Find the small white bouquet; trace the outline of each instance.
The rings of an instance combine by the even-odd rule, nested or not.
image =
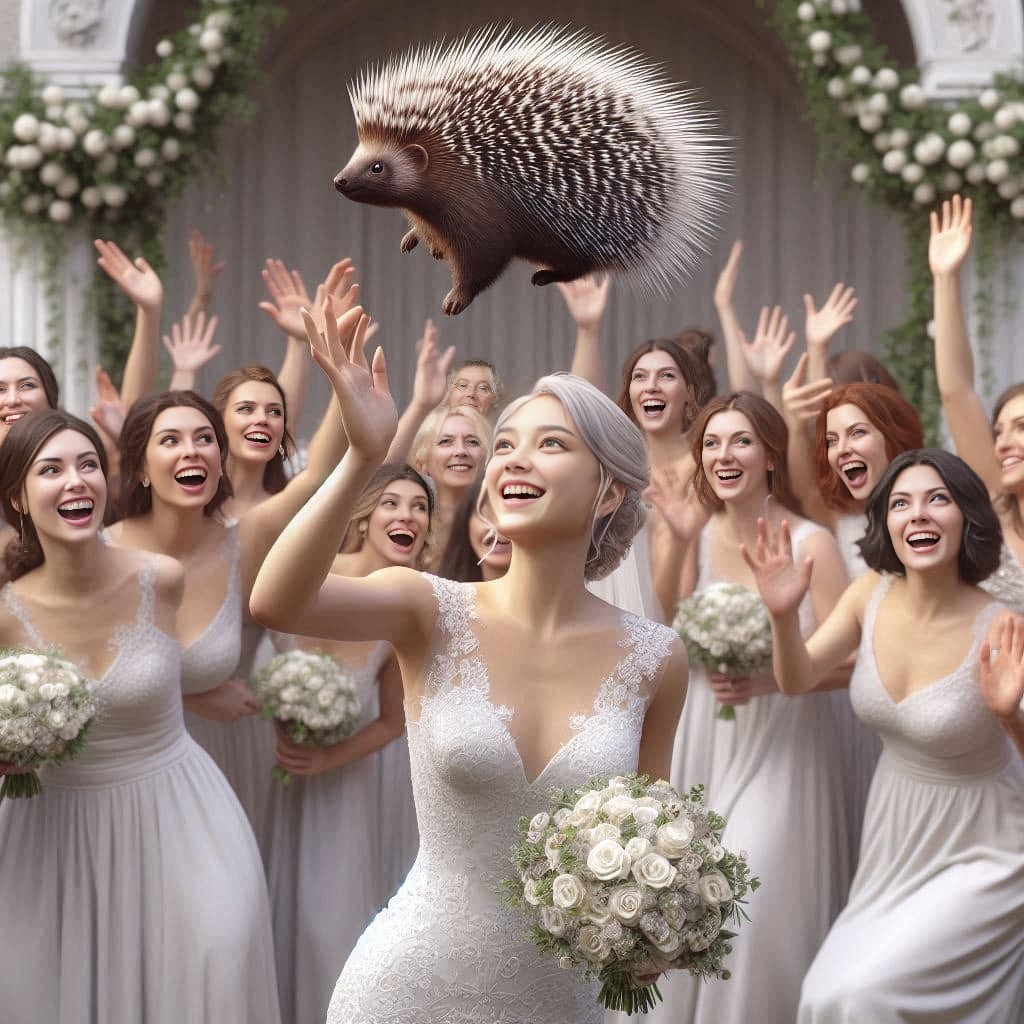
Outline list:
[[[602,982],[599,1000],[604,1007],[629,1013],[648,1012],[662,997],[650,978],[668,969],[683,969],[698,977],[728,979],[723,963],[735,933],[724,926],[746,917],[741,907],[748,892],[757,889],[760,881],[751,877],[744,855],[731,853],[720,845],[725,819],[704,807],[702,787],[695,787],[685,799],[665,781],[651,783],[646,776],[632,774],[593,781],[581,789],[552,791],[552,807],[518,823],[520,837],[511,854],[516,873],[501,884],[510,907],[523,909],[530,923],[529,938],[544,952],[558,957],[565,970],[583,964],[588,976]]]
[[[717,673],[742,675],[769,670],[771,666],[772,648],[771,622],[766,607],[757,593],[739,584],[717,583],[699,591],[679,605],[673,627],[685,644],[690,661]],[[735,720],[735,711],[731,706],[723,705],[716,716],[728,720]]]
[[[312,747],[328,747],[349,738],[357,728],[362,708],[355,679],[332,657],[321,652],[295,649],[276,656],[251,679],[251,686],[262,704],[262,717],[275,719],[283,724],[290,739],[297,744]],[[286,784],[292,776],[278,764],[273,771],[275,777]]]
[[[0,760],[30,770],[4,775],[0,790],[0,799],[33,797],[41,791],[38,768],[76,756],[85,745],[89,727],[96,713],[91,682],[82,676],[76,666],[53,653],[27,650],[7,650],[0,653]]]

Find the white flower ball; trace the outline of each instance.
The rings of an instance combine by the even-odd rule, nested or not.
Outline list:
[[[996,148],[996,152],[999,157],[1011,158],[1019,154],[1020,150],[1020,143],[1015,137],[1008,135],[1001,135],[992,140]]]
[[[213,29],[224,30],[230,25],[231,19],[230,13],[226,11],[213,12],[207,16],[204,23],[206,28]]]
[[[111,143],[115,149],[124,149],[129,147],[135,143],[135,133],[134,128],[127,124],[122,124],[117,126],[111,134]]]
[[[38,214],[43,208],[45,204],[44,200],[39,194],[30,194],[22,200],[22,208],[24,212],[31,215]]]
[[[173,118],[173,124],[179,131],[186,132],[191,132],[193,129],[193,120],[190,114],[180,110]]]
[[[824,53],[814,53],[812,56],[812,63],[817,67],[825,67],[828,63],[828,55]]]
[[[1017,219],[1024,219],[1024,196],[1019,196],[1010,204],[1010,211],[1013,217]]]
[[[884,93],[879,92],[872,95],[867,101],[869,109],[873,112],[879,114],[884,114],[888,112],[890,108],[889,99]]]
[[[870,70],[865,65],[859,65],[850,72],[850,79],[853,84],[861,86],[869,84],[872,78]]]
[[[23,147],[19,146],[10,146],[5,154],[5,162],[8,167],[15,168],[19,168],[22,160],[22,151]]]
[[[147,93],[151,100],[156,99],[166,100],[170,98],[171,94],[171,90],[164,84],[158,83],[149,87]]]
[[[19,147],[20,153],[19,168],[25,170],[31,170],[37,167],[43,162],[44,154],[38,146],[32,145]]]
[[[851,170],[851,177],[854,182],[858,184],[864,184],[868,179],[870,175],[870,169],[868,165],[864,163],[857,163]]]
[[[48,120],[53,121],[60,121],[64,116],[64,107],[60,105],[50,105],[45,107],[45,115]]]
[[[826,53],[831,46],[832,40],[831,34],[825,30],[818,30],[809,34],[808,41],[808,45],[813,53]]]
[[[39,174],[39,178],[43,185],[53,188],[64,177],[65,171],[61,164],[52,161],[44,164],[40,169]]]
[[[934,340],[935,336],[935,324],[934,319],[930,319],[926,326],[926,334],[930,339]]]
[[[963,179],[961,175],[954,171],[948,171],[943,174],[941,181],[941,185],[944,192],[951,193],[958,191],[961,187],[963,183]]]
[[[83,141],[83,148],[88,155],[94,157],[101,157],[107,150],[108,143],[106,134],[102,131],[98,129],[94,129],[85,134]]]
[[[892,91],[899,87],[900,81],[899,74],[893,69],[885,67],[878,70],[874,77],[874,86],[878,89],[885,91]]]
[[[925,181],[917,185],[914,190],[913,195],[914,202],[920,205],[928,205],[935,201],[937,194],[934,186],[931,182]]]
[[[170,40],[165,39],[158,42],[156,46],[156,52],[159,57],[166,59],[170,57],[174,51],[174,47]]]
[[[945,153],[946,148],[944,139],[936,133],[929,133],[914,146],[914,157],[917,162],[926,166],[932,165],[940,161]]]
[[[1021,186],[1018,180],[1014,178],[1008,178],[997,186],[997,191],[1001,198],[1005,200],[1011,200],[1017,196],[1021,190]]]
[[[43,103],[47,105],[56,106],[64,105],[65,100],[65,94],[63,89],[59,85],[51,84],[43,88],[40,94]]]
[[[67,123],[76,136],[83,136],[89,129],[91,123],[86,115],[80,113],[74,116],[69,115],[66,117]]]
[[[49,207],[48,212],[49,218],[55,222],[62,223],[68,221],[71,217],[73,209],[70,203],[63,199],[59,199],[52,202]]]
[[[185,88],[188,84],[188,78],[182,71],[174,71],[167,75],[166,82],[167,86],[173,93]]]
[[[892,147],[890,134],[886,132],[878,132],[872,141],[874,147],[879,153],[883,153],[887,151]]]
[[[96,169],[100,175],[111,175],[117,170],[118,164],[118,160],[114,153],[107,153],[98,161]]]
[[[975,139],[982,142],[990,140],[997,134],[997,130],[993,122],[983,122],[977,125],[974,130],[973,135]]]
[[[892,149],[882,157],[882,163],[883,169],[890,174],[895,174],[900,173],[907,164],[908,160],[906,152],[901,149]]]
[[[926,95],[922,87],[914,82],[903,87],[900,91],[900,102],[904,109],[911,110],[917,110],[923,108],[926,103]]]
[[[918,163],[908,163],[901,171],[901,176],[904,182],[908,184],[916,184],[922,181],[924,177],[924,170]]]
[[[840,104],[839,109],[843,116],[848,117],[855,117],[859,115],[860,111],[860,106],[857,102],[851,101],[845,101]]]
[[[161,154],[165,160],[173,162],[179,158],[181,154],[181,146],[179,140],[172,137],[165,138],[161,145]]]
[[[163,98],[156,98],[149,101],[148,110],[149,123],[156,127],[164,127],[170,122],[171,114],[169,107]]]
[[[827,85],[827,91],[829,96],[834,99],[842,99],[846,96],[847,90],[846,81],[841,77],[837,76],[830,79]]]
[[[192,81],[201,89],[206,89],[213,85],[214,79],[214,73],[209,67],[200,64],[195,67],[192,72]]]
[[[0,204],[9,201],[13,194],[13,187],[11,183],[7,181],[0,182]]]
[[[162,171],[158,169],[154,169],[147,172],[145,179],[150,186],[156,188],[162,185],[164,180],[164,175]]]
[[[995,110],[999,105],[1001,101],[1001,96],[997,90],[990,88],[983,91],[979,96],[978,101],[982,108],[986,110]]]
[[[994,113],[993,117],[993,121],[996,127],[1001,131],[1008,131],[1016,125],[1018,120],[1018,116],[1016,110],[1013,106],[1003,106]]]
[[[97,95],[97,101],[100,106],[109,109],[117,109],[120,105],[120,90],[115,86],[107,84],[101,87]]]
[[[62,198],[67,199],[72,197],[78,193],[80,185],[79,180],[74,174],[66,174],[57,184],[55,190],[57,195]]]
[[[961,111],[952,114],[949,118],[947,124],[949,131],[953,134],[959,136],[964,136],[970,133],[973,123],[969,115]]]
[[[880,130],[884,122],[881,115],[868,110],[861,113],[858,118],[859,124],[863,131],[870,134]]]
[[[200,99],[197,93],[190,88],[185,88],[176,92],[174,99],[177,107],[181,110],[188,112],[193,112],[198,109],[200,103]]]
[[[40,129],[40,124],[37,118],[33,115],[29,113],[25,113],[18,116],[13,123],[13,132],[16,139],[22,142],[34,142],[38,137]]]
[[[985,167],[980,163],[973,163],[965,169],[964,177],[971,184],[978,185],[985,181],[986,176]]]
[[[128,109],[134,103],[138,101],[141,97],[139,90],[133,85],[126,85],[121,87],[119,91],[121,104],[123,109]]]
[[[107,184],[102,187],[103,200],[106,205],[115,208],[122,207],[127,201],[128,195],[125,188],[116,184]]]
[[[220,66],[224,59],[222,51],[210,51],[205,54],[204,59],[207,66],[212,69],[215,69]]]
[[[57,133],[57,140],[58,148],[63,151],[68,151],[74,148],[76,141],[76,137],[75,133],[70,127],[65,125],[56,129]]]
[[[125,117],[126,123],[136,128],[144,127],[149,123],[149,105],[147,101],[142,100],[138,100],[131,105]]]
[[[847,13],[848,9],[846,0],[832,0],[831,7],[832,13],[838,15],[843,15]]]
[[[134,165],[142,169],[153,167],[157,161],[157,154],[155,150],[149,147],[145,147],[137,150],[134,156]]]
[[[989,162],[985,169],[985,176],[992,184],[998,184],[1006,179],[1010,174],[1010,167],[1006,160],[1002,159],[998,159]]]
[[[890,133],[890,137],[893,148],[907,148],[911,140],[910,133],[905,129],[901,128],[897,128]]]
[[[87,113],[79,103],[69,103],[65,109],[65,118],[68,123],[70,123],[72,119],[78,119],[86,116]]]
[[[54,152],[59,148],[60,142],[60,138],[57,128],[53,125],[47,122],[43,122],[40,126],[38,141],[38,145],[41,151],[45,154],[49,154]]]
[[[849,66],[854,64],[862,58],[862,50],[860,46],[856,44],[848,44],[837,48],[834,55],[837,62],[843,66]]]
[[[103,198],[101,190],[94,186],[89,186],[82,190],[80,197],[81,204],[88,209],[96,209],[101,206],[103,202]]]
[[[797,12],[798,17],[801,21],[808,22],[814,20],[816,13],[813,4],[808,2],[804,2],[799,5]]]
[[[214,51],[221,50],[224,44],[224,40],[220,31],[215,28],[207,28],[199,35],[198,44],[201,50],[206,51]]]
[[[975,149],[972,143],[965,139],[959,139],[950,144],[946,152],[946,160],[952,167],[960,169],[965,168],[975,158]]]

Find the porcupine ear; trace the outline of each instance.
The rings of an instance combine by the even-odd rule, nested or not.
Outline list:
[[[428,151],[422,146],[418,144],[409,144],[403,148],[401,152],[403,156],[407,157],[413,169],[420,174],[426,173],[430,161]]]

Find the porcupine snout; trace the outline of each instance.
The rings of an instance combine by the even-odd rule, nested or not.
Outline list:
[[[341,193],[345,194],[348,185],[348,181],[344,171],[340,171],[334,176],[333,180],[334,188]]]

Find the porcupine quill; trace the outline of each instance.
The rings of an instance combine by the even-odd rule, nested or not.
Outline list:
[[[403,209],[411,226],[400,242],[404,253],[423,241],[433,256],[450,262],[453,284],[441,307],[446,314],[457,315],[500,275],[513,257],[541,266],[531,279],[535,286],[573,280],[596,271],[620,272],[647,290],[663,293],[696,267],[713,232],[727,188],[729,151],[711,113],[688,92],[674,85],[643,55],[624,47],[612,47],[597,37],[551,25],[518,32],[491,27],[451,45],[416,49],[365,72],[349,89],[360,145],[334,181],[336,189],[354,201]]]

